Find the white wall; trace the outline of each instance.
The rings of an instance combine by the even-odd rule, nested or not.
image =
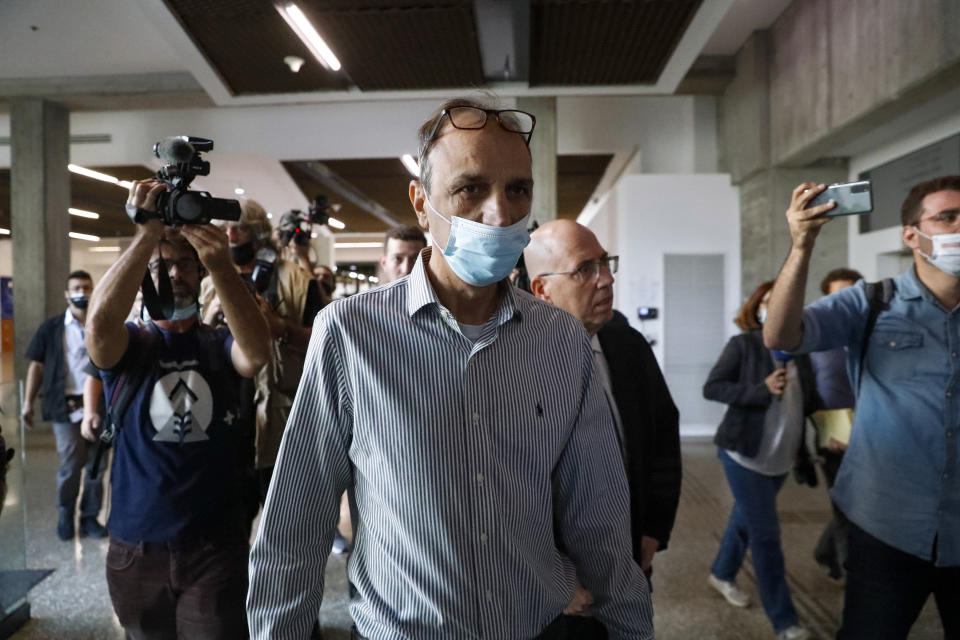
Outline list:
[[[71,162],[92,167],[150,163],[152,144],[162,137],[184,133],[215,139],[215,150],[208,155],[214,171],[232,155],[258,156],[276,160],[333,159],[398,157],[416,150],[416,130],[441,100],[411,100],[388,102],[366,102],[256,107],[231,107],[110,112],[74,112],[70,117],[71,134],[110,134],[111,143],[71,145]],[[559,154],[606,153],[638,147],[643,150],[646,172],[682,173],[716,170],[715,100],[711,97],[677,96],[639,97],[561,97],[557,99],[558,147]],[[0,113],[0,136],[9,136],[10,115]],[[0,146],[0,167],[10,166],[10,146]]]
[[[960,111],[954,111],[947,115],[934,118],[914,127],[911,131],[877,143],[871,149],[850,157],[849,174],[851,180],[855,180],[859,173],[890,161],[960,132]],[[859,234],[858,216],[849,216],[849,259],[851,267],[861,272],[869,282],[895,274],[890,272],[898,261],[891,255],[900,251],[903,246],[900,226]]]
[[[588,224],[609,253],[620,256],[620,269],[615,282],[615,307],[627,316],[633,326],[657,342],[654,351],[662,367],[664,360],[663,326],[671,320],[664,315],[663,274],[664,254],[723,254],[725,267],[724,282],[725,292],[724,317],[732,319],[740,305],[740,258],[739,193],[725,174],[667,175],[638,174],[623,176],[605,206]],[[641,324],[635,312],[640,305],[660,308],[660,319]],[[681,423],[681,432],[686,435],[712,433],[717,426]],[[729,336],[735,334],[738,329],[729,321],[726,328]]]
[[[637,147],[642,151],[644,173],[674,173],[712,172],[717,170],[716,101],[711,97],[677,96],[645,97],[584,97],[557,98],[558,154],[607,153]]]

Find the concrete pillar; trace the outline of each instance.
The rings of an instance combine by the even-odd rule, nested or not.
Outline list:
[[[69,112],[65,107],[38,98],[20,98],[11,101],[11,195],[13,254],[15,373],[17,380],[25,377],[27,363],[24,354],[36,329],[45,318],[65,310],[64,291],[70,263],[69,230],[70,183],[67,166],[69,159]]]
[[[791,244],[785,213],[789,205],[793,189],[802,182],[810,181],[826,183],[845,182],[848,174],[846,162],[838,162],[826,167],[799,169],[769,169],[755,174],[740,185],[741,231],[741,287],[744,300],[760,282],[776,277],[789,251]],[[806,292],[806,302],[811,302],[820,297],[819,282],[832,269],[848,266],[848,227],[846,218],[840,218],[825,226],[818,237],[811,263]]]
[[[734,183],[739,183],[750,176],[769,167],[770,163],[770,86],[769,73],[770,39],[768,31],[757,31],[752,34],[736,56],[736,74],[720,100],[718,130],[722,148],[723,163],[729,172]]]
[[[312,244],[316,257],[314,264],[318,266],[324,265],[332,268],[335,264],[334,260],[335,250],[334,246],[336,239],[335,234],[327,235],[320,233],[317,238],[313,239]]]
[[[557,142],[556,97],[517,98],[517,108],[530,113],[536,117],[535,129],[530,142],[530,149],[532,156],[534,185],[532,218],[541,224],[557,218]]]

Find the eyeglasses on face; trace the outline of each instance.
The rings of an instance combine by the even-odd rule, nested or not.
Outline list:
[[[594,282],[598,279],[602,268],[607,269],[611,274],[615,274],[618,270],[619,256],[607,256],[598,260],[587,262],[576,269],[565,271],[543,273],[538,276],[568,275],[583,283]]]
[[[184,257],[174,261],[164,259],[163,263],[168,272],[175,265],[180,273],[193,273],[199,271],[199,262],[195,258],[189,257]],[[160,260],[153,260],[148,265],[150,273],[154,275],[158,274],[160,270]]]
[[[920,224],[925,221],[931,221],[938,224],[944,224],[951,225],[955,224],[960,216],[960,209],[956,208],[951,208],[939,212],[930,216],[922,218],[915,223],[914,226],[919,227]]]

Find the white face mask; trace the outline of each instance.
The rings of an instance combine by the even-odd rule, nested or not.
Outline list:
[[[960,233],[948,234],[938,234],[930,236],[916,229],[918,234],[930,240],[933,248],[933,254],[929,255],[920,250],[920,252],[933,266],[954,277],[960,277]]]

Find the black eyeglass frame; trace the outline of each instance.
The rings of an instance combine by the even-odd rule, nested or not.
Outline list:
[[[461,105],[443,109],[440,114],[424,145],[424,153],[433,142],[443,120],[446,117],[454,128],[465,130],[476,130],[483,129],[486,125],[490,114],[496,115],[498,125],[506,131],[523,136],[525,143],[528,147],[536,124],[536,118],[533,114],[517,109],[487,109],[466,105]],[[450,112],[459,109],[466,109],[484,113],[484,118],[479,127],[467,127],[457,126]],[[526,132],[516,131],[505,126],[501,117],[502,113],[520,113],[531,118],[530,130]],[[417,165],[422,166],[423,162],[423,155],[422,153]]]

